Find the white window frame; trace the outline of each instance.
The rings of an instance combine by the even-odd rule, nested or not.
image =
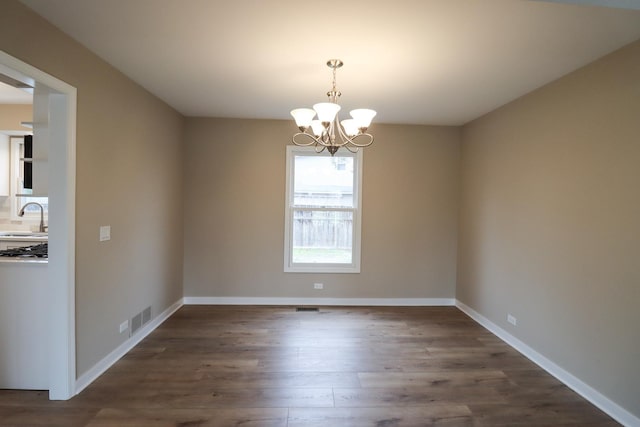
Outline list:
[[[298,155],[330,156],[329,152],[316,153],[314,147],[303,147],[288,145],[286,153],[285,224],[284,259],[284,272],[307,273],[360,273],[361,245],[362,183],[363,155],[363,149],[359,149],[356,153],[349,152],[344,148],[335,155],[354,157],[354,185],[353,192],[354,208],[307,208],[311,210],[342,211],[353,211],[352,249],[352,262],[348,264],[328,263],[294,263],[292,259],[293,237],[293,211],[301,208],[293,206],[294,188],[294,173],[295,163],[293,159]]]

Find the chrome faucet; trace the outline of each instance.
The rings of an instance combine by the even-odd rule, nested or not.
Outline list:
[[[39,203],[35,202],[29,202],[25,204],[24,204],[20,210],[18,214],[18,216],[23,217],[25,213],[25,208],[30,205],[35,205],[39,207],[41,212],[41,217],[40,219],[39,232],[44,233],[48,227],[44,225],[44,210],[43,206]]]

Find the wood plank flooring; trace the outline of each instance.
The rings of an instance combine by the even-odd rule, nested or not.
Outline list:
[[[81,394],[66,402],[50,402],[45,392],[0,390],[0,426],[254,426],[301,427],[368,426],[379,427],[406,426],[618,426],[613,420],[480,326],[454,307],[321,307],[319,312],[297,312],[291,307],[184,306]]]

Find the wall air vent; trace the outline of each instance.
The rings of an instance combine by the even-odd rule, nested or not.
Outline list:
[[[149,306],[142,311],[142,323],[143,325],[147,323],[151,320],[151,306]]]
[[[131,320],[131,335],[135,334],[136,332],[151,320],[151,305],[139,313],[134,316]]]
[[[135,334],[142,326],[142,313],[138,313],[138,314],[134,316],[131,320],[131,335]]]

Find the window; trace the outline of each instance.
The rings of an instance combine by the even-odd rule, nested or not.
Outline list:
[[[26,208],[24,217],[19,217],[18,214],[23,205],[29,202],[35,202],[41,204],[44,209],[44,217],[46,222],[48,214],[48,197],[34,197],[29,195],[33,192],[31,188],[25,188],[25,163],[31,162],[31,158],[25,156],[25,146],[23,137],[16,137],[12,136],[10,139],[11,162],[10,171],[10,193],[12,202],[11,211],[11,220],[40,219],[40,208],[32,204]]]
[[[287,160],[284,271],[289,272],[352,273],[360,273],[361,198],[362,166],[362,149],[353,154],[346,150],[340,150],[332,157],[327,152],[317,153],[313,147],[287,146]]]

